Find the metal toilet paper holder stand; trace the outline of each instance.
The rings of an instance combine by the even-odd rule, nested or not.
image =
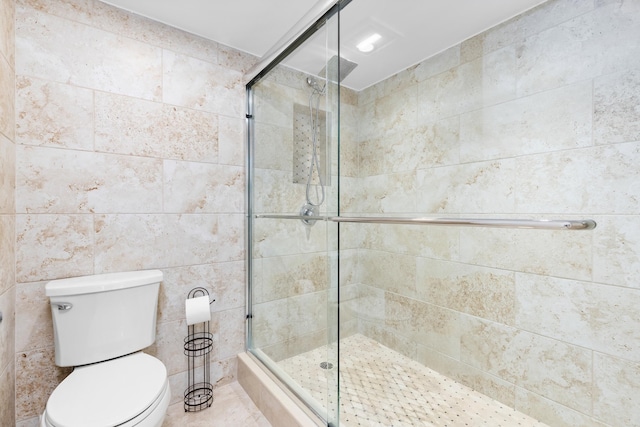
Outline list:
[[[184,341],[184,353],[187,357],[188,363],[188,387],[185,391],[184,396],[184,408],[185,412],[196,412],[211,406],[213,401],[213,389],[210,378],[210,353],[213,347],[213,336],[210,331],[209,321],[192,325],[188,325],[188,334]],[[205,296],[209,297],[209,292],[204,288],[200,287],[196,287],[189,292],[188,299]],[[216,299],[210,299],[209,305],[213,303]],[[197,363],[199,358],[201,363]],[[196,371],[201,371],[199,375]]]

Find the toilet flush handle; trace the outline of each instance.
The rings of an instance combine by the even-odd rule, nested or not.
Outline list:
[[[67,311],[71,309],[73,307],[71,303],[58,303],[57,306],[58,310],[63,311]]]

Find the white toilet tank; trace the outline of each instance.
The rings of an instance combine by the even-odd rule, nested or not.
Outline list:
[[[78,277],[49,281],[45,287],[45,293],[50,299],[53,319],[55,346],[55,363],[59,366],[78,366],[107,360],[140,350],[154,343],[156,332],[156,322],[159,285],[163,278],[162,272],[158,270],[145,270]]]

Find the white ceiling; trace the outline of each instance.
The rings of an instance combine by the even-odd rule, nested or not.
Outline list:
[[[359,91],[466,39],[539,4],[547,0],[353,0],[341,13],[341,55],[359,65],[342,83]],[[318,0],[101,0],[113,5],[249,53],[260,57],[280,39]],[[318,37],[305,45],[304,51],[300,51],[287,62],[290,66],[316,75],[323,67],[327,57],[335,53],[327,52],[324,37]],[[361,54],[354,46],[373,31],[383,34],[382,47],[369,54]]]

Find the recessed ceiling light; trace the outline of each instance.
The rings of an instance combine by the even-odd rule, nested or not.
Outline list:
[[[356,46],[359,51],[365,53],[367,53],[373,51],[375,47],[374,44],[381,39],[381,35],[377,33],[374,33],[361,42]]]

